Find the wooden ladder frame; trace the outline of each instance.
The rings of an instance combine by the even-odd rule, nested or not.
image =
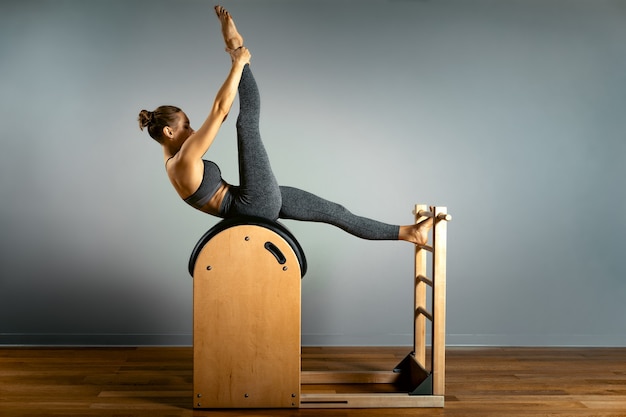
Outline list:
[[[446,207],[429,207],[425,205],[416,205],[414,212],[416,224],[433,218],[432,245],[417,245],[415,251],[414,298],[414,332],[413,351],[391,372],[301,371],[301,384],[389,384],[406,387],[405,391],[390,393],[300,393],[300,408],[390,408],[443,407],[445,391],[445,338],[446,302],[447,222],[451,220]],[[427,363],[427,347],[426,343],[427,327],[426,320],[431,322],[431,346],[430,364]],[[428,273],[428,253],[432,254],[431,274]],[[431,311],[427,306],[429,286],[431,290]]]

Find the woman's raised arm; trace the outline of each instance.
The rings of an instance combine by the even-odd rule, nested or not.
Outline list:
[[[208,116],[200,128],[185,141],[177,155],[178,163],[192,162],[202,158],[210,147],[218,133],[219,129],[229,113],[236,96],[238,87],[242,74],[244,66],[250,62],[251,55],[247,48],[241,47],[231,53],[232,61],[232,65],[229,74],[216,95],[213,105]]]

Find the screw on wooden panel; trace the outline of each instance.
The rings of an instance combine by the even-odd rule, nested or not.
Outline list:
[[[201,407],[201,403],[199,401],[197,404],[197,407]]]
[[[210,271],[211,269],[212,271],[212,267],[210,265],[206,267],[206,270]]]
[[[249,235],[248,237],[247,235],[245,238],[245,241],[249,241],[250,239]]]
[[[203,397],[202,396],[202,394],[198,393],[197,396],[199,398]]]
[[[244,395],[245,398],[248,398],[249,396],[248,392],[247,394],[246,392]]]
[[[293,392],[291,396],[293,397],[291,398],[293,398],[297,397],[296,396],[295,392],[294,394]]]
[[[287,271],[288,269],[288,267],[287,266],[283,266],[283,271]]]

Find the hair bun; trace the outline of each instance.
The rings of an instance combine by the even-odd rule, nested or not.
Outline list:
[[[143,130],[146,126],[147,128],[150,124],[154,123],[154,119],[155,117],[154,112],[149,111],[145,110],[141,110],[139,114],[139,119],[138,117],[139,125],[140,129]]]

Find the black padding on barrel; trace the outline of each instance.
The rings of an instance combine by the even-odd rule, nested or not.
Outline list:
[[[259,218],[238,216],[233,218],[226,219],[221,221],[206,232],[197,243],[191,254],[188,266],[189,273],[193,278],[193,273],[195,266],[196,260],[203,248],[209,241],[213,237],[219,233],[231,227],[243,225],[251,225],[263,227],[274,232],[284,239],[291,247],[296,255],[299,263],[302,277],[306,274],[307,268],[307,264],[304,252],[295,238],[285,226],[278,222]]]

